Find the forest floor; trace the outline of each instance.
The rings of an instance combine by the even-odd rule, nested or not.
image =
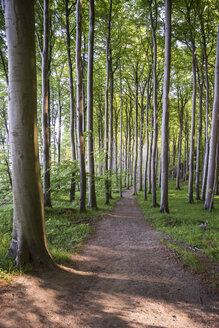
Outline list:
[[[136,200],[129,191],[124,193],[124,198],[117,203],[114,210],[108,214],[104,214],[103,218],[96,224],[96,230],[86,241],[78,255],[72,255],[71,261],[68,267],[61,266],[53,271],[44,271],[36,274],[17,276],[12,284],[0,287],[0,327],[22,328],[59,327],[84,328],[88,327],[103,328],[141,327],[148,328],[214,328],[219,327],[219,297],[206,285],[202,284],[201,278],[197,274],[193,274],[177,261],[174,253],[158,241],[163,235],[155,231],[144,219],[144,214],[139,208]]]

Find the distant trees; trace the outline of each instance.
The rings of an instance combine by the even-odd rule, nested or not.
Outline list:
[[[85,1],[77,0],[75,4],[67,0],[49,1],[49,0],[35,2],[36,34],[39,47],[36,58],[37,75],[42,74],[42,79],[37,78],[37,107],[43,109],[43,115],[38,109],[38,116],[34,118],[34,123],[39,125],[39,151],[44,191],[44,205],[51,206],[55,192],[70,192],[71,206],[77,206],[79,197],[79,211],[86,211],[86,194],[88,190],[88,206],[97,207],[96,193],[101,196],[105,195],[105,201],[108,205],[113,192],[117,191],[122,195],[123,190],[133,188],[134,195],[144,186],[144,200],[151,199],[152,206],[156,207],[160,201],[160,212],[168,212],[168,178],[176,179],[176,189],[183,188],[188,180],[189,184],[188,197],[189,204],[194,202],[194,188],[196,193],[196,199],[205,200],[205,208],[212,209],[213,192],[217,192],[218,141],[218,130],[216,122],[217,100],[213,93],[217,94],[217,73],[214,78],[214,69],[216,42],[216,2],[186,0],[173,2],[172,18],[170,23],[170,9],[165,12],[165,26],[163,18],[165,8],[161,2],[154,0],[118,1],[99,1],[94,4],[94,0]],[[11,178],[11,155],[8,148],[7,87],[8,80],[5,30],[2,12],[0,12],[0,155],[0,185],[2,198],[10,193],[13,182]],[[172,36],[171,47],[171,75],[168,69],[170,62],[170,41],[166,42],[166,56],[164,52],[164,31],[170,36],[170,27]],[[55,185],[56,171],[63,169],[65,180],[60,180]],[[161,184],[161,200],[157,199],[157,194]],[[171,7],[171,1],[166,0],[166,6]],[[88,123],[85,128],[85,117]],[[201,114],[205,107],[205,115]]]

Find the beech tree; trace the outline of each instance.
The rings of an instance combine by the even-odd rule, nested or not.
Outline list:
[[[93,135],[93,58],[94,36],[94,0],[89,0],[89,30],[88,53],[88,62],[87,85],[87,129],[89,134],[88,137],[88,170],[89,176],[88,180],[89,196],[89,200],[88,205],[91,207],[96,208],[97,206],[96,200],[95,185],[94,159]]]
[[[164,75],[163,98],[163,105],[162,128],[162,138],[161,161],[161,197],[160,212],[169,212],[168,205],[168,142],[169,108],[169,96],[170,74],[171,50],[171,12],[172,0],[166,0],[165,5],[165,68]]]
[[[217,40],[216,59],[215,74],[214,97],[214,102],[212,116],[211,136],[210,143],[209,158],[208,165],[208,169],[207,184],[205,200],[204,209],[212,210],[213,206],[214,189],[215,175],[215,166],[217,170],[216,158],[217,142],[219,126],[219,26],[218,24]]]
[[[82,0],[77,0],[76,9],[76,59],[77,81],[77,121],[78,143],[79,166],[80,170],[80,199],[79,206],[80,212],[84,212],[86,209],[86,183],[85,160],[85,156],[84,139],[82,127],[82,117],[83,113],[82,102],[82,70],[81,47],[82,23]]]
[[[37,122],[36,67],[35,49],[34,3],[30,0],[7,0],[5,3],[5,13],[6,31],[8,47],[9,83],[9,115],[10,137],[12,160],[13,196],[13,204],[14,208],[13,219],[13,235],[9,253],[16,257],[16,261],[18,265],[22,265],[31,261],[38,264],[52,265],[52,260],[46,244],[44,221],[44,212],[41,183],[38,150]]]

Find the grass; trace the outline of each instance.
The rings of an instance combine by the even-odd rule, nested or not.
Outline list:
[[[47,240],[50,251],[57,263],[66,263],[70,258],[70,254],[77,252],[79,248],[85,239],[94,229],[94,224],[100,217],[102,213],[109,211],[113,208],[114,204],[119,198],[119,194],[116,192],[112,194],[113,198],[110,205],[105,205],[105,197],[104,193],[98,195],[97,200],[98,206],[98,210],[87,208],[86,213],[79,213],[78,208],[79,193],[76,193],[76,201],[70,204],[68,195],[60,192],[52,194],[52,208],[45,208],[45,220]],[[31,270],[31,268],[27,267],[20,269],[16,268],[13,258],[5,257],[10,245],[12,233],[12,226],[13,208],[12,204],[7,204],[0,207],[0,280],[10,280],[13,274],[19,274]]]
[[[219,196],[215,196],[214,205],[215,207],[212,212],[203,210],[203,202],[194,200],[194,204],[188,204],[188,188],[186,183],[181,182],[181,190],[175,190],[175,181],[171,180],[169,182],[169,214],[164,214],[159,212],[159,207],[155,208],[151,208],[151,195],[148,195],[148,200],[144,202],[144,196],[143,192],[138,192],[138,201],[140,206],[145,212],[145,219],[149,221],[156,229],[166,234],[178,243],[178,246],[171,245],[167,243],[166,245],[176,251],[183,259],[185,263],[195,270],[201,265],[194,252],[190,252],[181,245],[189,246],[192,250],[193,249],[206,256],[210,260],[216,263],[219,263]],[[160,202],[160,188],[157,191],[157,201]],[[199,226],[204,222],[206,225],[206,231]]]

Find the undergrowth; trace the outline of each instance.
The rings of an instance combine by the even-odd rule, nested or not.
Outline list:
[[[153,208],[151,206],[151,194],[148,195],[148,200],[144,201],[144,192],[138,192],[138,202],[140,206],[145,212],[145,219],[149,221],[156,229],[166,234],[179,243],[179,246],[175,248],[175,251],[182,256],[185,263],[193,269],[195,269],[197,265],[197,257],[190,252],[180,247],[180,243],[190,247],[206,255],[213,262],[219,263],[219,196],[215,196],[214,209],[210,212],[203,209],[203,202],[194,200],[194,204],[188,204],[188,188],[186,183],[181,182],[181,190],[175,190],[175,181],[171,180],[169,182],[169,214],[159,213],[159,207]],[[158,204],[160,200],[160,190],[158,187],[157,194]],[[172,248],[175,246],[167,245]]]
[[[45,220],[47,241],[51,253],[56,263],[66,263],[70,258],[70,254],[77,252],[77,251],[84,240],[94,229],[94,224],[100,217],[102,213],[109,211],[113,208],[114,204],[119,198],[119,194],[115,192],[112,194],[113,198],[110,205],[105,205],[105,193],[98,194],[97,200],[98,206],[98,210],[87,208],[86,213],[79,213],[78,209],[79,193],[76,193],[76,200],[72,203],[69,202],[69,195],[65,192],[56,190],[58,191],[52,193],[52,208],[45,208]],[[30,267],[19,269],[16,266],[13,259],[6,256],[8,250],[11,242],[12,230],[13,205],[11,203],[0,206],[0,280],[10,280],[14,273],[19,274],[31,270]]]

